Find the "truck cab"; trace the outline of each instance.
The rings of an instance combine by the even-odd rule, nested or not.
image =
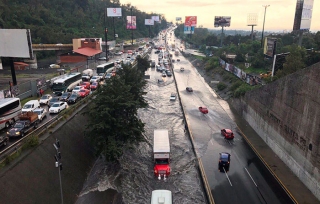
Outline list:
[[[164,181],[169,176],[171,171],[170,166],[170,146],[169,139],[168,130],[160,129],[162,130],[154,130],[154,144],[153,148],[154,162],[154,174],[160,181],[163,177]]]

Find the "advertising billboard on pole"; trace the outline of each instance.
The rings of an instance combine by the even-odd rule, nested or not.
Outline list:
[[[263,51],[264,55],[265,55],[272,58],[274,56],[275,52],[275,48],[276,38],[271,38],[267,37],[265,38],[264,49],[264,53]]]
[[[190,26],[184,26],[184,34],[193,34],[194,32],[194,28],[196,27]]]
[[[145,19],[145,25],[154,25],[154,20],[152,19]]]
[[[257,26],[258,16],[258,14],[256,13],[249,13],[247,17],[247,25],[250,26]]]
[[[122,13],[121,8],[107,8],[107,16],[110,17],[121,17],[122,15]]]
[[[157,22],[160,20],[159,16],[153,16],[150,18]]]
[[[181,21],[183,19],[180,17],[176,17],[176,21]]]
[[[126,27],[128,30],[132,30],[136,29],[136,16],[127,16],[127,23]]]
[[[185,19],[185,24],[184,22],[185,26],[194,26],[194,28],[197,24],[197,16],[186,16]]]
[[[34,58],[32,46],[31,33],[29,29],[0,29],[0,58],[3,57],[11,57],[24,58],[28,58],[32,59]]]
[[[310,30],[312,15],[314,0],[297,0],[295,16],[294,21],[293,30],[303,30],[307,31]]]
[[[214,27],[230,27],[231,19],[231,17],[229,16],[215,16],[214,25]]]

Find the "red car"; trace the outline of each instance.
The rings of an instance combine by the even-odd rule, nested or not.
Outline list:
[[[97,82],[93,82],[90,86],[90,88],[92,91],[97,89],[99,87],[99,83]]]
[[[81,81],[80,86],[84,87],[84,88],[89,90],[90,88],[90,82],[82,82]]]
[[[208,109],[205,107],[199,107],[199,111],[204,114],[207,114],[208,113]]]
[[[79,92],[79,96],[83,98],[89,95],[90,94],[90,90],[86,89],[81,89]]]
[[[221,133],[225,138],[226,139],[233,139],[234,138],[234,134],[233,134],[232,130],[228,129],[223,129],[222,128]]]

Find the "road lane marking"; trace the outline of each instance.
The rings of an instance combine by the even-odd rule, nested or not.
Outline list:
[[[246,168],[245,169],[247,173],[250,177],[256,187],[258,187],[251,175]]]
[[[225,169],[224,167],[223,167],[225,174],[231,186],[232,186],[232,184]]]
[[[211,139],[210,141],[213,146],[213,143]]]

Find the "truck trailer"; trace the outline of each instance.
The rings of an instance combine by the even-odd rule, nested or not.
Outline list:
[[[160,181],[163,177],[164,181],[170,174],[171,169],[170,168],[170,144],[169,139],[168,130],[162,129],[156,129],[158,130],[154,130],[154,143],[153,147],[154,167],[154,174]]]

